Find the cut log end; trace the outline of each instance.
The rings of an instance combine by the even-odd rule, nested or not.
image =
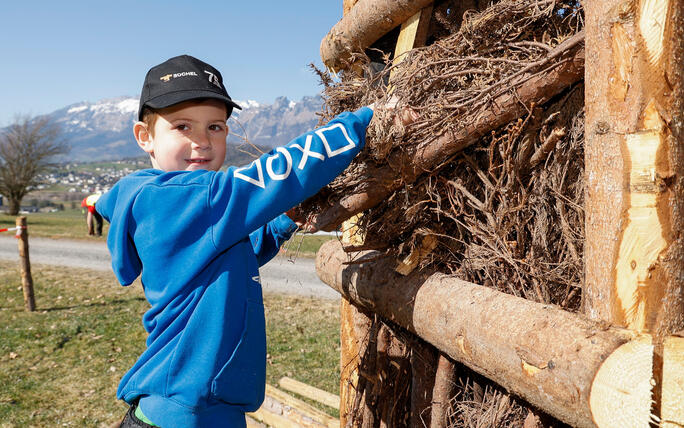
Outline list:
[[[595,424],[599,427],[618,427],[627,428],[648,427],[651,419],[652,375],[653,355],[654,347],[650,336],[642,336],[621,346],[611,353],[599,369],[592,384],[590,396],[590,407]]]

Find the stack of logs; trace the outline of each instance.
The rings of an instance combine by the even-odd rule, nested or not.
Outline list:
[[[373,252],[347,253],[337,241],[323,246],[317,258],[317,271],[322,280],[341,293],[347,303],[343,303],[343,348],[341,421],[343,426],[444,426],[443,416],[435,417],[444,405],[442,375],[451,360],[459,362],[560,421],[579,427],[645,427],[653,423],[666,427],[684,426],[684,339],[676,334],[684,330],[684,244],[680,235],[684,215],[684,3],[671,0],[608,0],[584,4],[586,29],[548,54],[549,61],[559,60],[539,78],[522,80],[513,94],[500,95],[489,115],[461,132],[447,133],[422,145],[419,156],[394,163],[412,166],[411,174],[401,176],[405,184],[470,144],[483,135],[521,116],[532,103],[539,105],[582,78],[586,89],[586,219],[585,284],[581,314],[511,296],[439,273],[414,272],[405,276],[396,272],[397,262]],[[402,25],[395,58],[399,57],[406,39],[412,48],[421,43],[421,18],[432,11],[431,1],[345,0],[345,15],[322,42],[321,57],[333,71],[353,66],[352,50],[367,48],[397,25]],[[359,194],[344,195],[335,205],[314,217],[318,228],[332,230],[348,218],[378,204],[401,182],[391,167],[369,168],[369,177],[379,184]],[[368,332],[376,316],[386,321],[385,327],[411,332],[447,356],[431,362],[432,382],[416,376],[418,361],[429,361],[419,344],[414,346],[413,380],[408,382],[407,351],[378,331]],[[380,347],[390,360],[394,352],[399,356],[393,373],[359,373],[357,353]],[[376,392],[391,381],[394,388],[406,388],[411,401],[409,415],[401,419]],[[373,412],[373,419],[348,412]],[[353,389],[365,390],[363,398],[353,394]]]

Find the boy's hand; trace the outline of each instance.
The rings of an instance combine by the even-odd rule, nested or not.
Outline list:
[[[307,222],[305,215],[301,211],[296,208],[298,207],[294,207],[285,213],[303,232],[310,233],[316,232],[317,228],[311,224]]]
[[[406,126],[415,122],[419,117],[418,113],[406,105],[396,108],[399,103],[399,98],[393,95],[385,104],[376,104],[374,103],[368,106],[376,112],[384,111],[382,113],[393,114],[394,116],[394,121],[395,125],[401,125]]]

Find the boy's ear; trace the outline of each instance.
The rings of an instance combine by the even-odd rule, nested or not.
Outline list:
[[[152,154],[153,151],[152,136],[148,129],[146,124],[141,121],[137,121],[134,125],[133,129],[134,135],[138,145],[147,153]]]

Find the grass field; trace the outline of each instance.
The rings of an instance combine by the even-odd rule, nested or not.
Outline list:
[[[80,209],[68,209],[51,213],[41,213],[21,214],[26,216],[29,230],[29,236],[37,236],[41,237],[74,239],[89,240],[101,240],[104,238],[89,237],[87,234],[87,229],[84,215]],[[11,227],[15,225],[16,217],[5,214],[0,214],[0,228]],[[103,229],[105,236],[108,230],[108,224],[105,220]]]
[[[68,209],[52,213],[36,213],[26,214],[29,232],[29,236],[45,237],[59,239],[70,239],[94,241],[105,241],[109,224],[104,221],[103,237],[91,237],[87,235],[87,229],[84,216],[80,209]],[[337,239],[333,236],[323,235],[312,235],[296,234],[290,241],[283,246],[283,250],[286,255],[309,257],[313,257],[320,246],[325,242],[331,239]],[[0,214],[0,228],[13,227],[16,221],[16,217],[5,214]]]
[[[140,319],[148,306],[138,283],[128,287],[120,287],[111,273],[33,265],[37,312],[24,312],[19,273],[14,263],[0,262],[0,391],[0,428],[72,426],[85,427],[106,426],[122,417],[127,407],[115,399],[115,392],[119,379],[132,364],[144,347],[145,335]],[[305,298],[265,295],[268,344],[267,382],[275,385],[280,377],[286,375],[334,393],[338,392],[339,372],[339,316],[336,302],[314,300]]]

